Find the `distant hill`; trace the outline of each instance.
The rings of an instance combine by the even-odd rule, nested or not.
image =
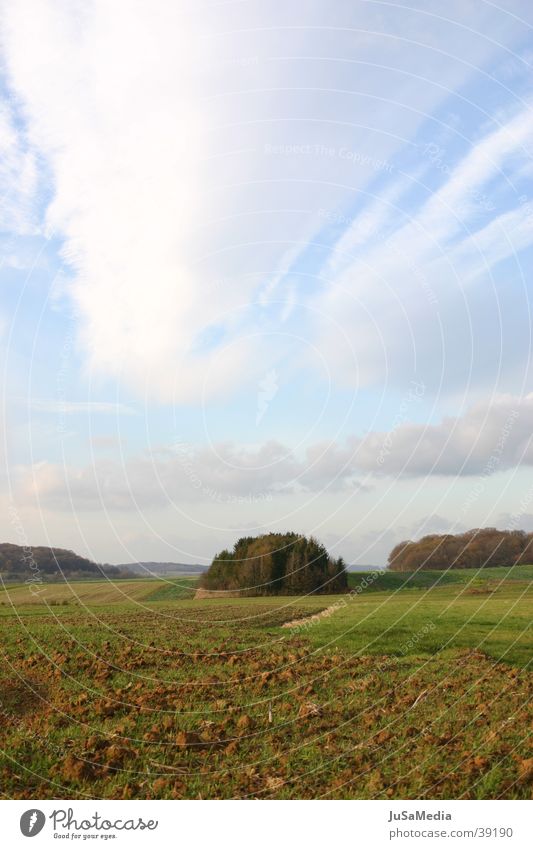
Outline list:
[[[173,562],[147,562],[135,562],[131,563],[117,564],[116,568],[123,569],[127,569],[131,572],[141,575],[167,575],[171,574],[180,575],[198,575],[207,571],[208,566],[200,564],[189,564]],[[370,572],[376,570],[382,570],[386,567],[365,564],[365,565],[354,564],[345,566],[348,572]]]
[[[135,574],[147,576],[151,574],[160,575],[167,575],[171,574],[182,575],[193,575],[200,574],[206,570],[207,566],[199,564],[188,564],[173,562],[157,562],[147,561],[145,562],[136,562],[123,564],[119,564],[115,567],[122,570],[126,569],[130,572]]]
[[[69,550],[42,546],[22,546],[10,543],[0,543],[0,575],[4,581],[26,581],[30,579],[35,582],[61,580],[66,579],[70,580],[105,577],[116,578],[131,577],[132,573],[125,569],[104,564],[98,564]]]

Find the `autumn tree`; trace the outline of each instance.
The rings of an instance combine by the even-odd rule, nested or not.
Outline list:
[[[533,562],[533,535],[520,530],[499,530],[495,528],[471,529],[461,534],[435,534],[427,535],[417,541],[408,540],[400,543],[394,547],[389,556],[388,563],[390,569],[394,571],[443,570],[450,568],[474,568],[478,569],[497,566],[509,566]]]

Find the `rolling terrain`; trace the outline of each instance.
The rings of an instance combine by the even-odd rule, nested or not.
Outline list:
[[[3,792],[13,798],[530,798],[533,773],[531,746],[531,581],[533,566],[465,574],[466,570],[413,574],[350,574],[351,593],[342,595],[193,601],[196,579],[97,581],[47,586],[36,596],[25,586],[7,587],[1,592],[0,621],[4,654],[0,685],[1,741],[0,770]]]

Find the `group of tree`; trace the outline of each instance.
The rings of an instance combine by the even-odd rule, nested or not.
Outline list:
[[[40,579],[44,581],[60,580],[64,578],[72,579],[105,577],[112,578],[131,577],[127,570],[108,565],[100,565],[69,550],[40,546],[27,547],[9,543],[1,543],[0,548],[0,574],[4,581],[23,581],[29,578]]]
[[[479,568],[533,563],[533,535],[521,530],[499,530],[495,528],[471,529],[461,534],[433,534],[425,536],[418,541],[404,541],[395,546],[389,556],[388,567],[394,571],[436,570],[445,570],[449,568]]]
[[[225,550],[216,555],[209,569],[200,579],[200,586],[208,590],[222,590],[236,592],[240,595],[253,596],[344,592],[347,588],[347,573],[342,558],[332,559],[323,545],[313,538],[306,538],[294,533],[270,533],[255,537],[244,537],[238,540],[231,551]]]

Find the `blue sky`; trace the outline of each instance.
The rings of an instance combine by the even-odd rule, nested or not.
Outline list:
[[[205,562],[242,532],[291,529],[314,534],[352,562],[383,563],[395,542],[427,532],[487,525],[533,527],[530,475],[533,402],[530,295],[533,246],[532,12],[527,3],[358,2],[333,6],[324,2],[196,4],[4,2],[0,46],[0,343],[2,355],[4,540],[71,547],[98,560],[122,562],[138,558]]]

